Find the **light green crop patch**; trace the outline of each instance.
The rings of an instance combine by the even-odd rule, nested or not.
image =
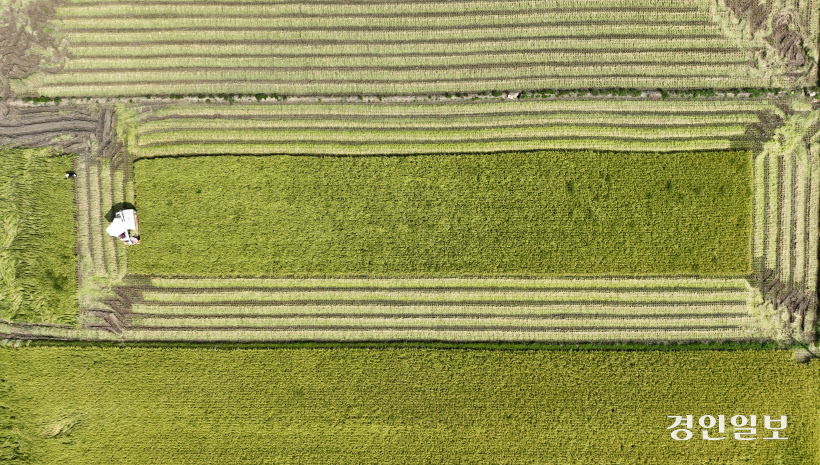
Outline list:
[[[0,351],[0,372],[9,388],[5,403],[17,422],[27,464],[248,464],[431,463],[580,464],[617,463],[688,464],[692,463],[817,464],[819,363],[795,364],[789,351],[523,351],[368,349],[224,350],[33,347]],[[730,417],[757,415],[757,430],[753,441],[735,440]],[[693,438],[687,441],[672,440],[669,415],[694,415]],[[718,441],[703,441],[697,420],[704,415],[725,415],[725,434],[712,427],[710,437],[726,437]],[[788,416],[782,440],[763,440],[773,435],[763,424],[763,415]]]
[[[546,152],[388,157],[241,157],[229,156],[144,160],[135,162],[137,199],[143,243],[129,249],[129,271],[136,274],[214,276],[387,276],[646,274],[744,275],[750,271],[750,156],[748,152],[617,153],[553,151]]]
[[[76,236],[74,212],[74,183],[64,175],[73,168],[72,158],[68,156],[52,156],[48,149],[30,150],[0,150],[0,319],[29,322],[74,323],[77,319]]]

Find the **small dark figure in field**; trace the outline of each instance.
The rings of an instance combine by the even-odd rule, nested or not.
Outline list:
[[[67,179],[76,179],[77,175],[75,172],[71,171],[65,173],[66,180]]]

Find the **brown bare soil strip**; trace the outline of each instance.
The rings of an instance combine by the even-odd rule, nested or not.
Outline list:
[[[771,4],[767,1],[762,3],[758,0],[725,0],[726,5],[731,9],[738,18],[747,20],[753,32],[765,29],[767,20],[771,11]]]
[[[23,79],[39,71],[53,72],[63,68],[66,55],[65,46],[57,41],[47,30],[49,21],[56,17],[55,11],[56,1],[41,0],[19,5],[4,2],[0,16],[0,97],[5,101],[12,97],[10,79]],[[7,110],[3,102],[0,114],[5,114]]]
[[[69,121],[56,121],[8,127],[4,127],[0,122],[0,138],[13,138],[46,133],[55,133],[60,134],[70,132],[88,132],[96,130],[97,122]]]
[[[756,153],[760,153],[765,142],[771,140],[776,130],[783,125],[783,118],[772,111],[767,110],[757,112],[759,122],[747,125],[746,136],[750,143],[751,149]]]
[[[116,133],[116,111],[112,108],[106,108],[102,110],[101,122],[98,126],[96,134],[99,147],[99,153],[101,157],[107,158],[111,159],[123,150],[122,144],[118,141]]]
[[[766,38],[777,50],[780,57],[786,59],[789,68],[794,72],[807,65],[807,58],[804,47],[804,38],[800,32],[801,28],[799,24],[800,20],[791,13],[783,14],[778,13],[772,18],[773,30],[772,34]],[[802,73],[797,72],[798,75]]]
[[[99,317],[103,319],[108,325],[88,325],[85,327],[96,329],[103,329],[117,334],[121,334],[124,326],[116,313],[98,310],[88,310],[87,312]]]
[[[105,142],[95,137],[99,127],[104,124],[99,115],[94,115],[89,111],[75,109],[67,111],[59,107],[54,107],[33,109],[16,107],[7,109],[7,115],[0,120],[0,145],[31,147],[49,146],[67,153],[86,153],[94,140],[98,145]],[[55,142],[54,137],[67,135],[72,136]]]
[[[771,303],[778,309],[784,312],[786,329],[791,329],[792,325],[796,324],[798,332],[809,341],[813,340],[814,334],[814,328],[809,326],[813,320],[809,314],[817,311],[817,295],[813,292],[809,292],[799,289],[793,289],[780,281],[776,270],[768,269],[763,271],[760,289],[766,301]]]
[[[30,108],[22,107],[9,107],[4,118],[0,118],[0,145],[30,147],[46,146],[58,149],[65,153],[86,154],[93,145],[97,146],[96,156],[110,157],[121,148],[121,144],[116,140],[115,127],[116,112],[111,108],[104,108],[100,110],[90,110],[77,107],[70,109],[59,107]],[[53,140],[60,135],[60,140]]]
[[[61,112],[51,111],[47,113],[38,113],[26,114],[18,111],[22,109],[15,109],[0,121],[0,129],[10,130],[10,128],[26,128],[34,125],[51,124],[70,122],[76,124],[92,124],[96,125],[98,123],[97,119],[90,116],[75,114],[68,115]],[[89,127],[83,127],[83,131],[89,131],[94,129]],[[19,115],[27,115],[20,119]]]

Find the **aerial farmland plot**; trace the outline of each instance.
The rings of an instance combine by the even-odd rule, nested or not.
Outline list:
[[[817,71],[820,4],[809,0],[322,1],[258,0],[7,0],[0,15],[0,463],[74,464],[381,463],[688,463],[820,464],[820,350],[817,345],[820,196],[820,103]]]

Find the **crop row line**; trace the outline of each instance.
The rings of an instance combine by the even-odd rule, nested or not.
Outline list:
[[[190,5],[198,6],[217,5],[246,6],[255,7],[272,6],[281,7],[287,5],[299,6],[312,5],[325,5],[329,6],[350,5],[384,5],[394,9],[397,5],[429,5],[440,6],[441,2],[436,0],[400,0],[393,2],[384,1],[356,0],[333,1],[327,0],[309,0],[302,2],[295,2],[291,0],[279,0],[262,2],[251,0],[173,0],[138,0],[135,5],[153,7],[165,5],[169,6]],[[660,8],[664,7],[673,8],[699,8],[690,2],[681,1],[629,0],[588,0],[583,2],[584,6],[579,6],[578,0],[558,0],[548,3],[554,5],[563,4],[570,8],[600,7],[604,6],[613,7],[635,7]],[[485,0],[468,1],[459,0],[451,3],[461,8],[477,5],[486,4],[531,7],[534,2],[517,0],[501,0],[489,2]],[[72,0],[70,5],[77,8],[87,5],[98,8],[107,7],[123,7],[122,2],[89,0]]]
[[[388,3],[372,2],[355,8],[343,3],[326,3],[324,8],[316,8],[310,3],[254,3],[244,2],[231,4],[199,2],[186,4],[180,2],[147,4],[143,2],[124,5],[120,3],[110,5],[97,3],[93,7],[74,4],[65,5],[57,11],[58,20],[70,20],[143,19],[191,18],[221,18],[298,19],[314,18],[357,17],[373,18],[392,17],[439,17],[445,12],[454,16],[473,15],[479,16],[532,15],[551,14],[555,16],[565,15],[582,18],[589,15],[618,16],[626,14],[648,18],[691,17],[705,18],[705,12],[697,7],[626,6],[603,5],[599,6],[551,6],[559,3],[552,3],[537,7],[530,2],[522,2],[518,5],[502,4],[495,2],[473,2],[469,5],[459,2],[431,3],[432,8],[402,8],[403,2]]]
[[[613,141],[636,142],[649,142],[710,141],[718,139],[730,140],[726,137],[704,136],[670,136],[658,137],[650,135],[644,137],[594,136],[578,136],[569,134],[562,136],[502,137],[481,138],[478,142],[476,138],[431,140],[415,139],[393,139],[388,142],[372,140],[367,141],[345,140],[331,140],[311,141],[308,135],[302,139],[284,139],[274,140],[260,139],[256,140],[250,139],[241,140],[241,144],[232,144],[227,140],[201,141],[197,139],[181,139],[140,144],[140,148],[166,147],[171,149],[175,147],[194,146],[205,148],[209,146],[235,146],[240,149],[242,144],[265,146],[269,149],[274,150],[272,154],[281,152],[274,147],[285,145],[302,144],[306,147],[333,146],[347,146],[356,147],[375,146],[388,148],[392,145],[412,145],[416,146],[437,145],[442,143],[455,144],[504,142],[537,142],[545,146],[544,142],[553,141],[563,142],[578,141],[595,141],[606,142]],[[230,153],[230,149],[226,152],[216,151],[222,153]],[[565,144],[555,144],[560,147]]]
[[[120,69],[112,72],[85,73],[80,70],[70,70],[42,78],[45,85],[67,84],[120,85],[127,82],[140,83],[153,83],[165,76],[169,84],[225,79],[230,82],[239,79],[249,83],[258,84],[277,82],[282,84],[306,82],[326,83],[401,83],[405,84],[434,82],[433,77],[437,75],[445,82],[470,82],[487,80],[507,73],[511,79],[548,79],[553,78],[568,79],[589,78],[595,76],[596,69],[575,65],[567,75],[563,74],[561,69],[550,69],[533,64],[510,69],[495,65],[477,69],[463,69],[455,68],[444,71],[428,70],[423,67],[399,74],[385,80],[385,74],[376,69],[358,69],[324,68],[320,78],[314,75],[313,70],[296,67],[282,70],[267,69],[243,70],[239,68],[205,68],[193,70],[175,70],[171,72]],[[721,77],[744,76],[745,70],[727,68],[711,65],[691,65],[685,68],[661,64],[646,67],[646,74],[635,74],[633,67],[619,65],[597,69],[601,78],[648,78],[652,75],[674,77]],[[675,71],[671,73],[660,72],[667,68]]]
[[[74,96],[116,97],[125,95],[202,94],[217,92],[227,92],[235,94],[274,93],[285,93],[291,95],[349,96],[362,93],[388,95],[443,93],[456,88],[463,92],[484,92],[498,87],[498,81],[490,79],[474,79],[428,81],[391,81],[377,82],[373,80],[320,82],[305,80],[292,82],[274,81],[239,81],[235,80],[203,81],[156,80],[150,81],[72,84],[34,85],[42,95],[67,97]],[[760,83],[757,77],[712,76],[664,77],[630,76],[608,77],[603,82],[600,78],[576,76],[567,78],[559,77],[539,79],[531,78],[511,79],[504,82],[519,88],[588,88],[597,86],[631,88],[661,87],[700,88],[711,86],[736,87],[753,87]]]
[[[587,287],[556,286],[540,287],[536,285],[523,287],[490,285],[484,286],[438,286],[434,287],[398,286],[347,286],[340,282],[338,286],[295,286],[291,287],[281,286],[242,286],[208,287],[201,286],[195,283],[190,287],[175,287],[129,286],[136,291],[157,291],[171,293],[187,293],[252,292],[282,292],[286,293],[309,292],[331,292],[335,291],[350,292],[373,292],[452,293],[472,291],[490,292],[539,293],[557,292],[559,293],[601,291],[636,293],[700,292],[709,293],[727,293],[746,292],[746,286],[704,286],[700,287],[674,286],[642,286],[638,283],[632,283],[612,288],[602,285],[594,285]],[[304,279],[310,282],[310,277]]]
[[[723,278],[666,276],[662,277],[643,276],[552,278],[481,277],[423,278],[229,278],[177,277],[173,278],[132,275],[130,279],[134,288],[149,287],[154,289],[183,287],[188,289],[205,287],[218,289],[242,287],[265,288],[295,288],[300,287],[317,288],[321,287],[334,288],[366,287],[389,288],[414,288],[435,289],[440,287],[477,288],[484,289],[498,287],[530,288],[593,289],[601,288],[630,290],[634,288],[673,288],[685,290],[711,289],[718,290],[730,289],[739,290],[748,289],[748,282],[742,278]]]
[[[571,57],[576,60],[588,54],[590,60],[609,56],[634,56],[667,55],[676,57],[694,55],[708,56],[718,60],[724,55],[734,55],[747,54],[750,50],[737,48],[687,47],[672,47],[665,48],[630,49],[604,48],[587,49],[581,48],[574,49],[570,48],[540,49],[536,50],[532,48],[470,51],[425,52],[411,51],[396,53],[375,53],[366,51],[335,53],[317,50],[312,53],[281,53],[275,50],[268,53],[235,53],[214,51],[182,50],[177,53],[149,53],[150,49],[140,54],[130,48],[131,54],[119,53],[113,57],[109,48],[96,55],[84,47],[72,48],[74,59],[68,64],[75,64],[81,60],[106,60],[110,62],[114,57],[119,60],[145,59],[160,60],[182,59],[187,58],[204,60],[223,59],[227,58],[236,60],[265,59],[277,60],[281,59],[372,58],[384,59],[397,58],[453,58],[484,57],[491,56],[496,57],[516,55],[527,55]]]
[[[151,313],[134,311],[131,318],[152,319],[168,319],[173,318],[182,319],[269,319],[274,320],[281,319],[312,318],[327,319],[331,318],[352,319],[370,318],[375,319],[414,319],[418,318],[437,319],[455,319],[462,318],[485,319],[496,318],[505,319],[540,320],[569,320],[576,321],[580,319],[590,321],[611,319],[628,320],[649,320],[700,319],[749,319],[749,311],[733,312],[722,311],[718,313],[696,314],[683,312],[674,314],[634,314],[626,312],[618,313],[545,313],[480,313],[465,311],[448,313],[430,312],[379,313],[373,312],[329,312],[321,313],[317,312],[303,313],[299,312],[281,313],[231,313],[227,311],[223,313]]]
[[[548,128],[577,128],[583,130],[593,130],[597,128],[654,129],[661,128],[666,131],[706,128],[733,128],[737,126],[730,123],[710,123],[697,122],[686,124],[666,124],[662,122],[648,123],[607,123],[585,124],[560,123],[526,124],[466,125],[455,127],[446,125],[409,127],[397,125],[393,127],[388,126],[380,127],[375,127],[376,121],[371,122],[375,126],[368,127],[353,127],[346,125],[297,126],[282,122],[274,121],[269,125],[244,125],[237,127],[222,128],[227,129],[240,129],[248,131],[285,130],[292,131],[349,131],[353,128],[356,133],[367,132],[381,132],[391,129],[401,129],[401,132],[439,131],[456,133],[468,130],[487,131],[502,129],[542,129],[546,133],[550,132]],[[216,124],[197,126],[183,124],[175,128],[171,127],[147,129],[143,128],[139,132],[139,136],[195,131],[207,131],[221,128]],[[742,134],[742,131],[733,130],[731,134]],[[723,136],[727,134],[718,133],[714,136]]]
[[[130,330],[124,333],[124,340],[141,341],[176,341],[241,342],[245,341],[264,342],[323,341],[436,341],[457,342],[484,341],[513,341],[567,343],[672,342],[733,341],[767,340],[767,338],[753,331],[743,329],[723,330],[627,330],[621,329],[614,331],[465,331],[461,332],[449,331],[415,330],[393,331],[377,329],[373,330],[361,330],[269,331],[259,330],[249,331],[233,330],[215,331],[199,329],[192,336],[191,332],[154,328],[149,330]]]
[[[748,102],[744,105],[722,101],[711,101],[699,106],[686,104],[692,102],[652,102],[640,105],[627,101],[605,101],[581,100],[568,102],[555,100],[548,102],[495,104],[479,105],[472,103],[443,102],[391,104],[376,106],[369,104],[327,103],[325,112],[318,112],[317,106],[293,103],[264,103],[240,106],[170,106],[157,109],[142,115],[141,123],[164,120],[209,119],[271,120],[271,117],[285,117],[289,119],[328,119],[371,118],[378,121],[387,118],[422,119],[487,118],[534,116],[561,118],[584,117],[601,115],[607,117],[644,117],[657,118],[698,117],[706,119],[722,116],[731,116],[741,119],[750,117],[747,113],[766,110],[773,107],[757,102]]]
[[[342,71],[414,71],[421,70],[430,71],[471,70],[493,68],[501,66],[524,67],[532,66],[558,68],[571,68],[578,67],[578,61],[569,62],[545,61],[529,60],[531,61],[502,62],[490,61],[483,63],[436,65],[406,65],[384,66],[377,65],[361,66],[354,65],[298,66],[235,66],[216,63],[206,66],[187,66],[180,64],[176,66],[170,63],[165,66],[143,66],[139,63],[134,63],[132,67],[124,66],[96,68],[85,68],[74,66],[66,67],[65,74],[99,74],[114,73],[126,71],[136,71],[142,73],[150,73],[171,71],[175,73],[210,71],[275,72]],[[723,60],[719,62],[705,61],[674,61],[673,66],[711,67],[716,68],[725,67],[729,68],[748,64],[747,58],[742,60]],[[670,67],[669,63],[654,60],[622,61],[604,61],[595,63],[602,68],[613,67],[613,68],[638,66],[647,67]]]
[[[746,299],[706,300],[681,301],[669,300],[658,301],[648,299],[644,301],[630,299],[626,300],[611,298],[613,299],[541,300],[466,300],[436,301],[431,299],[421,300],[405,300],[371,299],[360,300],[350,299],[258,300],[249,299],[235,300],[203,300],[197,301],[175,300],[171,301],[149,300],[145,302],[158,306],[177,306],[181,305],[196,306],[235,306],[240,303],[245,305],[256,306],[268,305],[273,307],[296,306],[332,305],[337,304],[364,306],[389,306],[393,307],[425,305],[439,307],[455,306],[464,307],[477,307],[482,306],[505,307],[557,305],[621,305],[625,307],[642,306],[652,307],[673,305],[678,306],[699,306],[706,303],[718,305],[739,305],[747,303]]]
[[[380,315],[401,315],[472,316],[476,317],[491,316],[537,316],[563,318],[624,317],[622,318],[687,317],[716,315],[739,316],[750,314],[749,302],[730,305],[709,303],[679,306],[671,305],[620,305],[614,304],[592,305],[587,304],[535,305],[528,305],[517,307],[485,305],[468,307],[460,306],[446,307],[442,306],[420,305],[415,306],[349,305],[345,303],[335,303],[330,305],[286,306],[261,305],[257,306],[236,303],[226,306],[208,305],[194,306],[182,305],[172,306],[147,303],[131,302],[130,307],[126,305],[123,310],[134,315],[169,316],[204,318],[232,315],[238,317],[273,317],[285,315],[308,316],[332,316],[359,315],[376,317]]]
[[[343,19],[349,20],[360,19],[394,19],[399,21],[420,18],[430,18],[442,20],[449,20],[467,17],[471,19],[492,18],[541,16],[549,13],[552,19],[563,16],[573,18],[576,23],[583,19],[601,16],[612,22],[612,18],[628,17],[632,23],[639,23],[635,18],[642,18],[641,24],[656,20],[673,21],[678,18],[685,21],[689,18],[704,18],[703,12],[695,8],[661,9],[650,9],[638,7],[628,8],[530,8],[522,10],[497,9],[469,10],[453,10],[444,18],[441,11],[424,11],[384,12],[362,11],[353,12],[343,9],[337,12],[312,12],[308,11],[290,12],[278,12],[288,10],[280,7],[275,11],[265,12],[266,8],[258,9],[236,7],[218,8],[219,13],[214,13],[202,8],[200,3],[194,8],[182,8],[175,6],[170,9],[157,9],[145,10],[137,8],[131,8],[128,14],[100,11],[89,12],[63,7],[59,13],[59,24],[63,27],[69,26],[73,28],[94,22],[105,21],[111,23],[120,24],[137,19],[165,23],[169,21],[154,21],[157,20],[182,20],[186,21],[207,20],[242,20],[256,22],[274,20]],[[155,10],[166,10],[162,13],[156,13]],[[699,23],[707,23],[701,19]]]
[[[368,25],[342,26],[288,26],[282,25],[260,26],[222,26],[212,25],[167,27],[147,25],[142,22],[132,23],[133,27],[116,27],[92,25],[86,26],[74,25],[65,33],[70,37],[75,37],[81,34],[99,33],[116,35],[123,34],[194,32],[216,33],[221,32],[355,32],[426,32],[478,30],[482,31],[499,28],[510,29],[519,29],[561,27],[575,27],[583,31],[595,30],[596,27],[606,27],[620,29],[627,29],[631,27],[647,26],[646,21],[623,20],[591,20],[585,21],[570,20],[562,21],[514,22],[513,23],[499,22],[480,24],[471,23],[452,25],[444,25],[426,24],[422,26],[374,25],[374,21],[368,21]],[[717,27],[712,21],[699,21],[684,20],[680,21],[652,21],[651,28],[697,27],[699,32]],[[470,17],[470,21],[477,19]]]
[[[187,43],[184,48],[173,44],[160,44],[145,42],[126,44],[114,42],[71,44],[72,55],[77,58],[87,57],[104,58],[115,60],[131,57],[169,55],[173,56],[228,57],[239,57],[245,55],[275,58],[293,56],[372,56],[388,58],[392,56],[437,56],[466,57],[479,55],[483,53],[504,55],[508,51],[512,53],[558,53],[573,54],[588,61],[591,54],[619,53],[642,53],[651,52],[664,53],[679,50],[685,53],[751,53],[760,49],[754,46],[740,49],[720,38],[700,39],[660,37],[638,40],[632,38],[613,41],[611,37],[601,36],[579,41],[572,38],[553,39],[549,41],[506,38],[472,41],[455,44],[417,43],[410,49],[403,44],[378,44],[377,54],[372,47],[359,44],[340,45],[336,43],[325,43],[315,41],[289,44],[287,48],[280,47],[272,48],[268,41],[255,41],[227,42],[216,47],[212,44]]]
[[[589,332],[591,328],[581,328],[554,326],[481,326],[477,325],[467,326],[448,325],[414,326],[400,326],[380,325],[376,326],[354,325],[305,325],[263,326],[259,327],[251,326],[163,326],[135,325],[128,327],[129,331],[150,329],[154,330],[171,329],[179,331],[225,330],[254,331],[312,331],[316,330],[359,331],[387,331],[426,330],[438,332],[447,331],[512,331],[547,332],[552,331],[579,332]],[[591,329],[597,331],[611,331],[627,329],[631,331],[653,330],[657,331],[681,329],[677,326],[668,327],[662,326],[631,326],[627,328],[616,326],[602,326]],[[742,329],[742,325],[693,325],[685,330],[694,331],[703,330],[712,331]]]
[[[364,45],[368,46],[387,45],[414,45],[429,44],[446,45],[497,42],[546,41],[568,39],[576,42],[597,39],[604,41],[611,47],[613,41],[624,40],[636,41],[643,40],[667,40],[671,43],[675,42],[662,34],[643,34],[633,33],[617,34],[605,32],[597,35],[550,35],[544,34],[538,35],[500,36],[449,38],[389,39],[378,40],[370,39],[347,39],[343,38],[327,39],[269,39],[238,37],[234,39],[203,37],[188,37],[173,39],[161,39],[154,37],[150,41],[142,40],[135,40],[130,37],[114,40],[110,37],[93,40],[79,40],[81,37],[74,37],[72,43],[76,46],[95,46],[108,47],[119,46],[123,47],[138,46],[171,45],[175,46],[190,45],[231,45],[239,42],[243,45],[263,45],[272,46],[297,45],[302,46],[307,44],[316,45]],[[688,34],[680,38],[699,41],[703,40],[716,39],[725,44],[723,37],[717,34]],[[726,44],[726,48],[733,48],[731,44]],[[147,39],[150,34],[145,34]]]
[[[192,156],[222,154],[265,156],[275,154],[306,155],[342,155],[355,156],[378,155],[408,155],[454,153],[486,153],[556,149],[567,149],[617,151],[670,152],[712,150],[722,150],[749,146],[741,139],[734,141],[721,138],[710,139],[666,141],[648,139],[633,141],[613,139],[579,140],[569,139],[489,142],[416,144],[370,145],[363,146],[323,144],[319,145],[307,143],[297,144],[257,144],[235,143],[200,145],[202,144],[171,144],[149,148],[137,147],[133,149],[137,158],[143,158],[173,156]]]

